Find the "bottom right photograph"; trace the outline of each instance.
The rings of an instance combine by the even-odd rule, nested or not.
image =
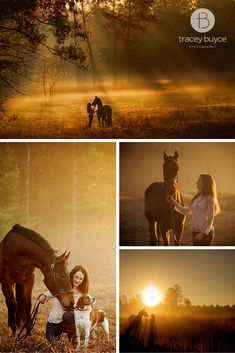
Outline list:
[[[150,249],[136,250],[120,250],[120,338],[119,345],[121,353],[128,352],[235,352],[235,279],[234,275],[235,261],[235,249],[223,249],[213,250],[190,249],[154,250]]]

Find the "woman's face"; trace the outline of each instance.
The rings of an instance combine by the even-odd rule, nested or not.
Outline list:
[[[200,176],[199,177],[196,183],[197,185],[198,190],[200,193],[203,189],[204,185],[202,180]]]
[[[73,286],[76,287],[80,286],[81,285],[83,281],[85,276],[84,275],[81,271],[78,271],[74,274],[73,279]]]

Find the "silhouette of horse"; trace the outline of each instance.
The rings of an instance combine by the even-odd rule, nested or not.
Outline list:
[[[69,310],[73,308],[73,294],[67,268],[67,260],[70,255],[65,253],[56,257],[55,252],[47,241],[39,234],[31,230],[15,224],[12,229],[8,232],[0,244],[0,281],[8,310],[8,324],[13,332],[25,322],[29,322],[31,309],[31,298],[35,277],[35,268],[39,268],[44,276],[44,283],[53,295],[58,298],[62,306],[65,310]]]
[[[140,330],[141,322],[143,316],[148,317],[148,312],[147,314],[145,307],[143,310],[139,311],[140,312],[136,315],[131,315],[128,320],[128,326],[126,332],[126,334],[130,336],[132,333],[136,337],[138,334]]]
[[[177,150],[173,156],[168,156],[164,150],[164,155],[163,174],[164,182],[154,182],[145,190],[145,215],[149,223],[150,241],[150,246],[159,245],[163,242],[165,246],[169,246],[169,230],[173,229],[174,235],[174,244],[178,246],[184,228],[185,216],[175,210],[171,204],[167,202],[167,196],[170,195],[179,203],[183,205],[182,197],[179,189],[177,185],[178,181],[179,166],[177,161],[178,159],[178,154]]]
[[[97,115],[99,123],[100,128],[101,126],[101,120],[102,122],[102,127],[112,127],[112,108],[108,105],[103,105],[103,104],[100,98],[96,97],[92,103],[92,106],[98,106]]]

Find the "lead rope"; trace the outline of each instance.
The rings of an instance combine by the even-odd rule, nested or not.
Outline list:
[[[17,341],[19,341],[23,340],[30,335],[31,335],[32,330],[35,324],[38,312],[39,306],[42,303],[38,300],[39,296],[36,301],[33,309],[30,315],[30,320],[24,324],[24,325],[19,332],[16,338]],[[24,329],[26,329],[26,333],[24,335],[23,333]]]
[[[191,243],[192,241],[193,243],[193,239],[191,239],[188,241],[183,242],[177,239],[175,233],[175,225],[174,220],[173,209],[173,205],[170,203],[171,218],[172,222],[172,229],[174,240],[179,246],[182,245],[187,245]]]

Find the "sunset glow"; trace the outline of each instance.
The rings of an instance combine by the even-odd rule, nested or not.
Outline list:
[[[144,289],[142,293],[142,299],[144,304],[151,307],[158,305],[162,300],[162,295],[161,291],[157,288],[153,286],[149,286]]]

